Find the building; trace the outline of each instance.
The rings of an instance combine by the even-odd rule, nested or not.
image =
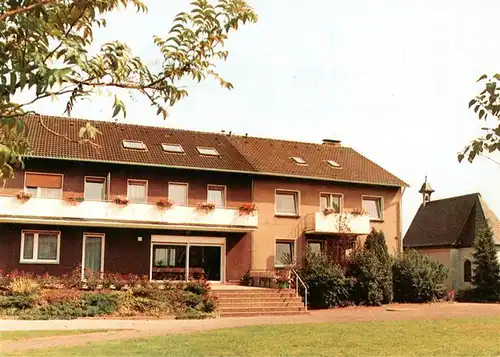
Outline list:
[[[434,258],[446,267],[449,273],[446,285],[449,289],[457,289],[465,287],[471,283],[472,277],[473,245],[476,234],[485,227],[488,220],[493,230],[498,248],[498,256],[500,261],[500,222],[494,213],[487,205],[479,193],[465,195],[432,201],[431,196],[434,191],[426,179],[420,191],[423,196],[423,201],[404,238],[404,247],[415,249]]]
[[[298,260],[307,243],[314,251],[327,250],[341,255],[374,227],[385,232],[389,249],[393,252],[401,250],[401,199],[405,183],[352,149],[341,145],[339,141],[325,140],[323,144],[317,144],[258,138],[96,121],[91,123],[102,133],[93,141],[80,138],[77,132],[87,121],[44,116],[26,116],[32,150],[24,171],[17,171],[14,179],[7,181],[0,198],[0,269],[60,275],[68,273],[78,265],[89,270],[147,275],[152,279],[182,279],[203,276],[214,282],[237,282],[249,271],[254,275],[264,274],[282,265],[286,253]],[[258,209],[252,212],[252,202]]]

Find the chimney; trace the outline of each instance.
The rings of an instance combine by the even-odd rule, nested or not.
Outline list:
[[[323,139],[322,144],[324,145],[328,145],[338,147],[342,146],[341,145],[341,140],[329,139]]]

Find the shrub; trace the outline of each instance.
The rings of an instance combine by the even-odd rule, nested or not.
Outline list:
[[[164,302],[143,297],[134,296],[132,291],[128,291],[128,292],[121,294],[118,301],[118,313],[123,316],[132,316],[140,314],[144,315],[144,314],[148,315],[159,316],[164,315],[170,313],[170,308],[168,304]]]
[[[202,280],[194,280],[187,282],[185,286],[184,285],[184,290],[190,292],[200,295],[205,295],[209,293],[211,289],[210,287],[210,283],[208,281]]]
[[[308,286],[308,302],[311,307],[318,308],[340,306],[348,305],[349,289],[349,280],[345,278],[343,270],[339,265],[332,263],[332,261],[326,254],[315,254],[308,250],[302,261],[302,265],[299,269],[299,274]]]
[[[6,296],[0,297],[0,309],[20,309],[18,310],[28,309],[34,306],[37,301],[35,295],[28,295],[21,294],[17,295]]]
[[[33,295],[37,293],[40,287],[35,281],[35,280],[30,277],[26,276],[19,276],[21,277],[16,277],[12,279],[9,285],[9,290],[12,295]]]
[[[216,317],[213,313],[208,313],[191,308],[190,308],[178,315],[176,315],[176,319],[204,319]]]
[[[457,291],[455,295],[455,300],[459,302],[476,302],[475,292],[473,288],[467,287],[469,288],[464,288]]]
[[[474,288],[474,294],[478,300],[487,301],[500,301],[500,264],[497,257],[497,253],[492,230],[489,223],[486,228],[480,231],[477,235],[474,242],[473,262],[474,272],[472,279],[472,283]]]
[[[444,281],[447,276],[447,270],[443,265],[431,258],[414,250],[410,250],[399,256],[394,260],[393,268],[394,300],[398,302],[427,302],[442,298],[446,293],[444,286]]]
[[[388,250],[384,233],[373,229],[367,237],[364,245],[365,249],[372,252],[380,262],[382,267],[379,281],[381,284],[383,296],[383,303],[387,304],[391,302],[393,297],[392,265],[392,262]]]
[[[117,294],[109,294],[97,293],[93,294],[91,293],[87,293],[82,296],[83,305],[85,309],[94,310],[91,308],[95,308],[96,315],[105,315],[114,313],[117,309],[118,305],[118,298]]]
[[[384,302],[384,285],[386,277],[384,275],[384,267],[373,252],[367,250],[363,251],[357,251],[352,254],[348,261],[347,270],[347,275],[352,278],[354,282],[351,291],[351,301],[356,304],[378,306]]]
[[[107,273],[103,275],[102,283],[103,287],[108,288],[114,287],[116,290],[120,290],[126,286],[127,284],[127,277],[128,276],[117,273]]]
[[[76,301],[81,299],[83,293],[79,290],[71,289],[49,289],[45,290],[42,290],[41,294],[39,299],[42,304],[52,304],[60,302]]]
[[[201,309],[203,301],[203,296],[187,291],[185,294],[185,303],[187,307],[189,307]]]
[[[208,313],[210,312],[214,312],[217,308],[217,302],[214,298],[210,298],[203,301],[203,311]]]
[[[73,302],[59,302],[49,305],[47,305],[34,309],[27,310],[20,314],[19,317],[26,320],[40,320],[63,319],[71,319],[88,316],[93,316],[92,311],[85,310],[80,306],[80,302],[77,301]]]

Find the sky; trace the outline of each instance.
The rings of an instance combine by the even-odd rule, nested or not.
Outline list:
[[[124,98],[127,105],[127,118],[123,122],[217,132],[224,130],[239,134],[321,143],[323,138],[342,140],[342,145],[352,147],[408,183],[403,200],[403,225],[405,232],[422,201],[418,192],[426,174],[434,190],[433,199],[480,192],[490,207],[500,216],[500,165],[481,157],[470,163],[457,163],[456,154],[471,140],[482,133],[480,128],[486,126],[467,107],[468,101],[482,88],[475,82],[481,74],[500,72],[500,46],[495,46],[498,40],[497,22],[500,5],[499,1],[425,0],[414,2],[394,0],[354,0],[348,1],[326,0],[248,0],[259,16],[259,23],[245,26],[227,41],[228,61],[217,66],[220,74],[235,85],[233,90],[222,89],[214,80],[188,86],[189,96],[170,109],[168,119],[164,120],[139,96]],[[189,0],[150,1],[148,14],[137,14],[132,11],[122,11],[109,16],[107,28],[96,33],[96,43],[117,39],[126,43],[147,62],[153,62],[159,55],[151,39],[154,34],[166,37],[176,13],[189,9]],[[110,98],[104,97],[77,105],[72,116],[107,121],[111,115]],[[34,109],[44,114],[61,115],[64,109],[64,101],[39,103]],[[500,162],[500,154],[491,156]]]

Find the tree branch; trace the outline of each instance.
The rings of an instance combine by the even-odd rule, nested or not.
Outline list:
[[[100,148],[102,147],[98,144],[90,140],[86,139],[78,140],[72,139],[49,128],[45,123],[41,117],[40,115],[39,117],[39,121],[42,127],[50,133],[54,135],[62,138],[70,142],[81,144],[82,143],[88,143],[95,147],[96,148]]]
[[[24,7],[20,7],[10,11],[8,11],[0,15],[0,22],[6,21],[5,20],[9,17],[10,17],[24,13],[31,11],[36,7],[56,2],[56,0],[43,0],[38,3],[34,4]]]

